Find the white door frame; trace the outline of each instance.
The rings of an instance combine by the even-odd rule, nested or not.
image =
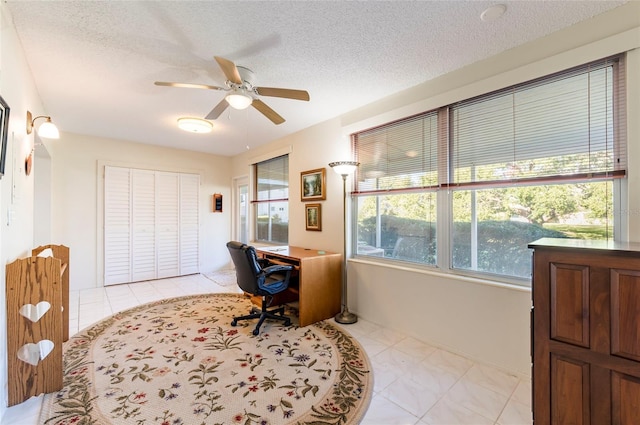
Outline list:
[[[238,241],[249,244],[250,238],[250,212],[249,179],[247,175],[233,178],[232,214],[232,239]],[[242,220],[242,214],[244,214],[245,220]]]

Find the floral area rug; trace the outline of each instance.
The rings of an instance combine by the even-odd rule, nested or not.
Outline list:
[[[64,386],[62,391],[45,395],[39,424],[189,425],[206,424],[358,424],[369,405],[373,385],[370,364],[362,347],[349,335],[327,320],[302,328],[293,325],[284,328],[280,322],[266,321],[257,337],[252,335],[256,320],[240,321],[236,328],[230,325],[233,316],[245,314],[252,308],[249,298],[238,294],[210,294],[169,299],[137,307],[103,320],[71,337],[64,347]]]

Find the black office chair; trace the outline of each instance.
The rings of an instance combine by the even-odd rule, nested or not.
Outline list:
[[[268,311],[275,295],[287,290],[293,266],[287,265],[271,265],[265,260],[258,258],[254,247],[235,241],[231,241],[226,244],[235,266],[238,285],[244,292],[262,297],[262,306],[261,311],[254,306],[250,314],[234,318],[230,324],[235,327],[239,320],[260,318],[252,334],[258,335],[260,327],[266,318],[284,321],[284,326],[289,326],[291,322],[290,318],[284,315],[284,305]]]

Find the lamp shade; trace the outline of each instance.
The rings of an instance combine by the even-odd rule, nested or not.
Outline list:
[[[335,172],[341,175],[348,175],[354,172],[359,165],[359,162],[353,161],[340,161],[334,162],[329,163],[329,166],[332,167]]]
[[[226,100],[232,108],[240,110],[245,109],[251,105],[253,101],[253,98],[245,93],[244,90],[239,90],[233,92],[226,96]]]
[[[212,131],[213,125],[212,123],[206,120],[198,118],[188,117],[184,117],[177,120],[179,128],[185,131],[196,133],[207,133]]]
[[[59,139],[59,131],[55,124],[52,123],[49,117],[45,122],[41,124],[38,130],[38,135],[43,138],[55,139]]]

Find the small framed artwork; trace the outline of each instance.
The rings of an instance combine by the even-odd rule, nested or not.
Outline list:
[[[305,204],[305,214],[306,230],[321,231],[321,204]]]
[[[306,171],[301,173],[301,201],[325,200],[326,196],[325,184],[326,180],[325,168]]]
[[[4,175],[5,171],[6,162],[7,156],[7,143],[8,131],[9,117],[10,109],[8,105],[0,95],[0,144],[1,142],[0,151],[0,178]]]

